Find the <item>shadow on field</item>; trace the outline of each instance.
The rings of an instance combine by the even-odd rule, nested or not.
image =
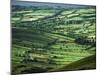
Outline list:
[[[96,55],[91,55],[93,56],[89,56],[78,61],[72,63],[63,67],[56,69],[51,70],[50,72],[54,72],[63,71],[67,71],[80,70],[85,70],[89,69],[87,70],[92,69],[96,69]]]

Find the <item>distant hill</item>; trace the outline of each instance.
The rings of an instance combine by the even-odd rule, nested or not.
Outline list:
[[[44,2],[40,2],[28,1],[24,1],[12,0],[12,3],[10,4],[14,5],[25,6],[34,6],[47,7],[45,6],[56,8],[60,8],[58,7],[63,8],[86,8],[89,7],[87,8],[94,7],[96,6],[87,5],[83,5],[71,4],[58,3],[54,3]]]

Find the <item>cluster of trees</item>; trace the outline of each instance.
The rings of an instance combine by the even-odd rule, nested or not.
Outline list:
[[[94,38],[88,39],[88,37],[84,36],[85,37],[82,36],[77,38],[76,37],[75,42],[76,42],[83,45],[94,45],[95,47],[96,42]]]

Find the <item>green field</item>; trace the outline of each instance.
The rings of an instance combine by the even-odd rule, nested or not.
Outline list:
[[[80,70],[95,69],[96,67],[96,21],[96,10],[95,6],[77,7],[78,8],[71,7],[72,9],[65,8],[61,7],[57,7],[55,8],[48,6],[49,7],[41,6],[34,6],[28,7],[30,6],[24,6],[12,5],[12,15],[11,19],[12,27],[12,74],[17,74],[32,73],[36,73],[61,71]]]

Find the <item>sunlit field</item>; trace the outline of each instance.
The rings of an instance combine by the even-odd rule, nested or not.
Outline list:
[[[36,3],[40,5],[41,6],[36,6],[34,2],[33,1],[33,6],[32,4],[28,5],[18,5],[17,3],[15,4],[12,3],[11,21],[12,25],[12,74],[18,74],[37,73],[48,72],[65,71],[84,70],[95,69],[96,67],[96,7],[94,6],[89,6],[73,5],[69,5],[67,4],[63,6],[63,4],[50,4],[48,3],[47,5],[40,3]],[[24,3],[26,2],[21,2]]]

